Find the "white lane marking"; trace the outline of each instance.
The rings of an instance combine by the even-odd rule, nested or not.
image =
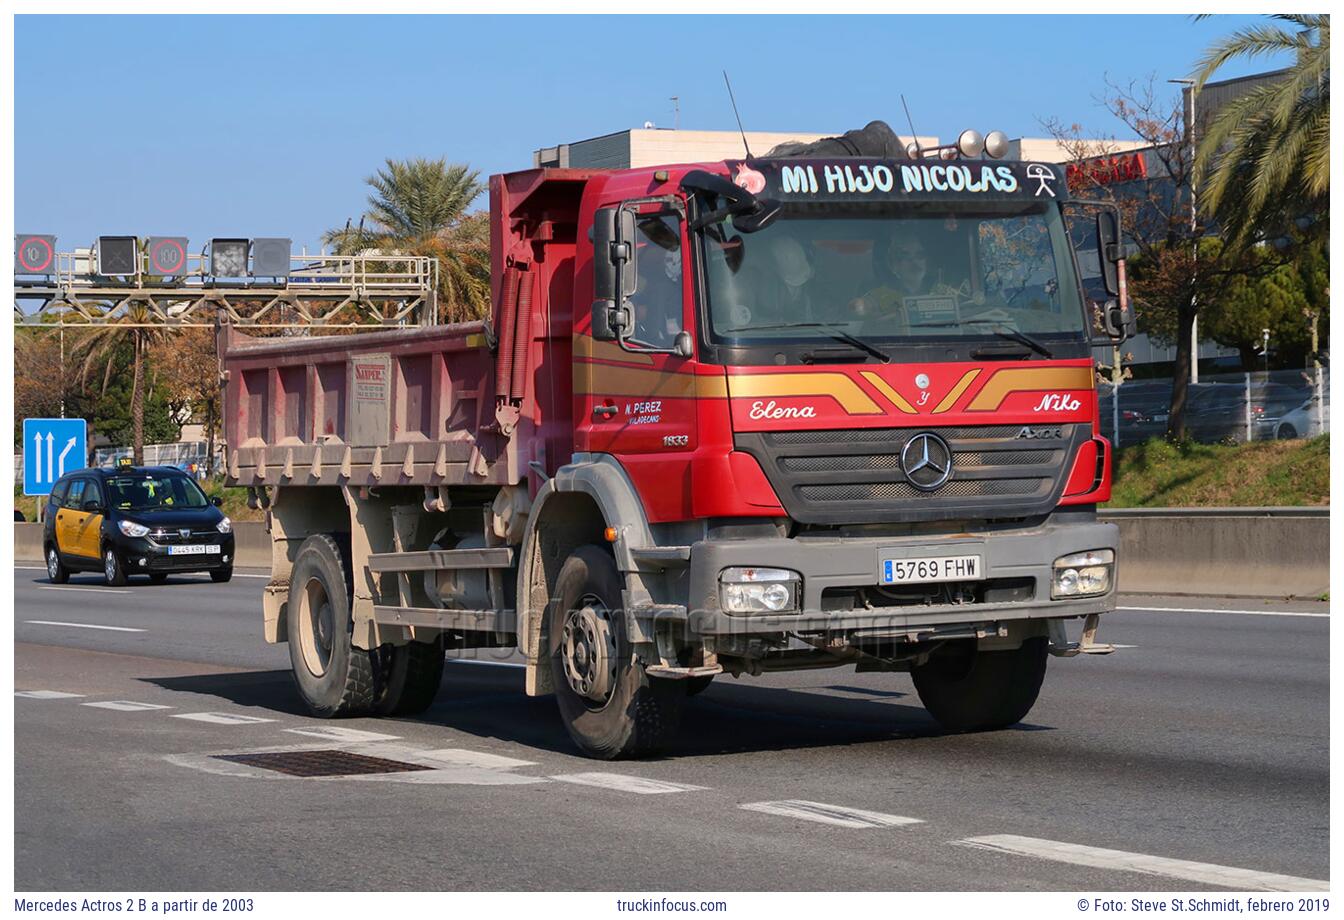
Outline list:
[[[14,696],[33,699],[45,699],[49,700],[56,699],[83,698],[84,694],[71,693],[59,691],[45,690],[29,690],[25,691],[16,691]]]
[[[269,579],[273,576],[267,574],[243,573],[235,571],[233,575],[234,578],[260,578]],[[44,566],[16,566],[12,567],[16,570],[29,571],[47,571]],[[195,574],[193,573],[183,573],[186,574]]]
[[[170,717],[176,718],[225,725],[249,724],[273,722],[273,719],[219,712],[202,712],[198,713],[177,714]]]
[[[1059,842],[1050,840],[1013,835],[991,835],[954,841],[953,845],[1033,857],[1102,869],[1133,872],[1220,886],[1236,890],[1299,891],[1329,891],[1329,882],[1238,868]]]
[[[1139,647],[1136,645],[1130,645],[1126,644],[1110,643],[1113,649],[1134,649]]]
[[[28,624],[90,629],[139,633],[147,630],[140,628],[133,628],[57,621],[35,620],[24,620]]]
[[[1116,607],[1117,611],[1129,612],[1160,613],[1191,613],[1289,617],[1328,618],[1329,614],[1325,613],[1298,611],[1257,610],[1243,610],[1199,608],[1139,607]]]
[[[511,758],[493,754],[462,749],[451,748],[425,751],[423,756],[455,765],[504,770],[536,765],[535,762]]]
[[[855,829],[893,827],[923,823],[920,819],[802,800],[784,800],[753,803],[738,805],[742,809]]]
[[[340,727],[315,727],[299,729],[285,729],[286,732],[338,741],[357,742],[371,742],[397,740],[400,736],[372,732]]]
[[[173,707],[165,705],[146,703],[134,701],[120,700],[116,701],[104,701],[84,703],[79,705],[116,711],[129,712],[167,709]]]
[[[639,794],[661,794],[703,790],[709,787],[655,780],[630,775],[598,772],[587,772],[552,776],[552,780]]]
[[[462,664],[517,668],[523,668],[527,665],[523,663],[467,659],[449,658],[445,660],[450,664]]]
[[[105,593],[128,594],[135,593],[129,589],[124,589],[86,586],[54,585],[37,585],[36,588],[40,590],[47,590],[70,591],[92,593]]]

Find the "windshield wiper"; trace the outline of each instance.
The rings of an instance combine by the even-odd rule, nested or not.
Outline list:
[[[730,328],[725,333],[745,332],[776,329],[818,328],[827,330],[828,337],[853,346],[885,363],[890,363],[891,357],[886,353],[848,332],[835,323],[813,322],[785,322],[779,323]]]
[[[974,324],[995,324],[991,331],[997,336],[1017,342],[1046,358],[1052,358],[1053,354],[1039,341],[1017,330],[1003,326],[996,320],[979,319],[974,318],[958,322],[945,322],[914,324],[913,328],[946,328]]]

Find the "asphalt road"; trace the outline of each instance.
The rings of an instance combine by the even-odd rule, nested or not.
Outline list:
[[[56,590],[37,568],[15,568],[15,885],[18,890],[620,890],[642,894],[694,890],[1204,890],[1320,886],[1328,876],[1328,621],[1325,605],[1200,598],[1125,598],[1124,609],[1104,618],[1101,639],[1127,646],[1111,656],[1052,660],[1040,701],[1023,726],[994,734],[942,735],[920,706],[908,676],[838,669],[720,680],[689,703],[680,737],[664,759],[606,764],[576,756],[550,699],[522,695],[523,671],[504,662],[450,663],[436,705],[419,719],[320,721],[306,716],[288,678],[288,649],[261,640],[259,576],[217,586],[194,576],[112,590],[86,575]],[[418,770],[363,778],[295,778],[217,757],[293,749],[343,750],[418,765]]]

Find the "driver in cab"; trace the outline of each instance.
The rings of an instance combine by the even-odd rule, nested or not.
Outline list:
[[[903,228],[894,232],[884,253],[885,258],[874,258],[878,285],[851,302],[851,307],[858,318],[870,327],[879,327],[885,332],[908,334],[910,330],[910,317],[905,302],[907,298],[952,291],[948,286],[935,281],[929,269],[929,258],[924,242],[912,228]]]

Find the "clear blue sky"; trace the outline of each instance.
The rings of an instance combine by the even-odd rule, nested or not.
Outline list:
[[[16,16],[16,231],[57,233],[62,250],[87,245],[99,234],[188,235],[195,249],[211,236],[287,236],[316,250],[321,232],[363,212],[367,190],[362,181],[388,157],[443,156],[490,173],[529,167],[534,149],[653,123],[672,126],[672,95],[680,96],[682,128],[731,129],[734,124],[720,71],[727,68],[748,130],[842,131],[881,117],[904,129],[899,93],[906,93],[919,133],[951,138],[966,127],[1004,130],[1011,136],[1043,136],[1038,119],[1052,115],[1082,124],[1095,135],[1124,134],[1096,104],[1108,75],[1116,81],[1187,76],[1211,41],[1260,17],[1118,16],[669,17],[37,16]],[[1226,71],[1226,77],[1284,66],[1287,61],[1270,59]]]

